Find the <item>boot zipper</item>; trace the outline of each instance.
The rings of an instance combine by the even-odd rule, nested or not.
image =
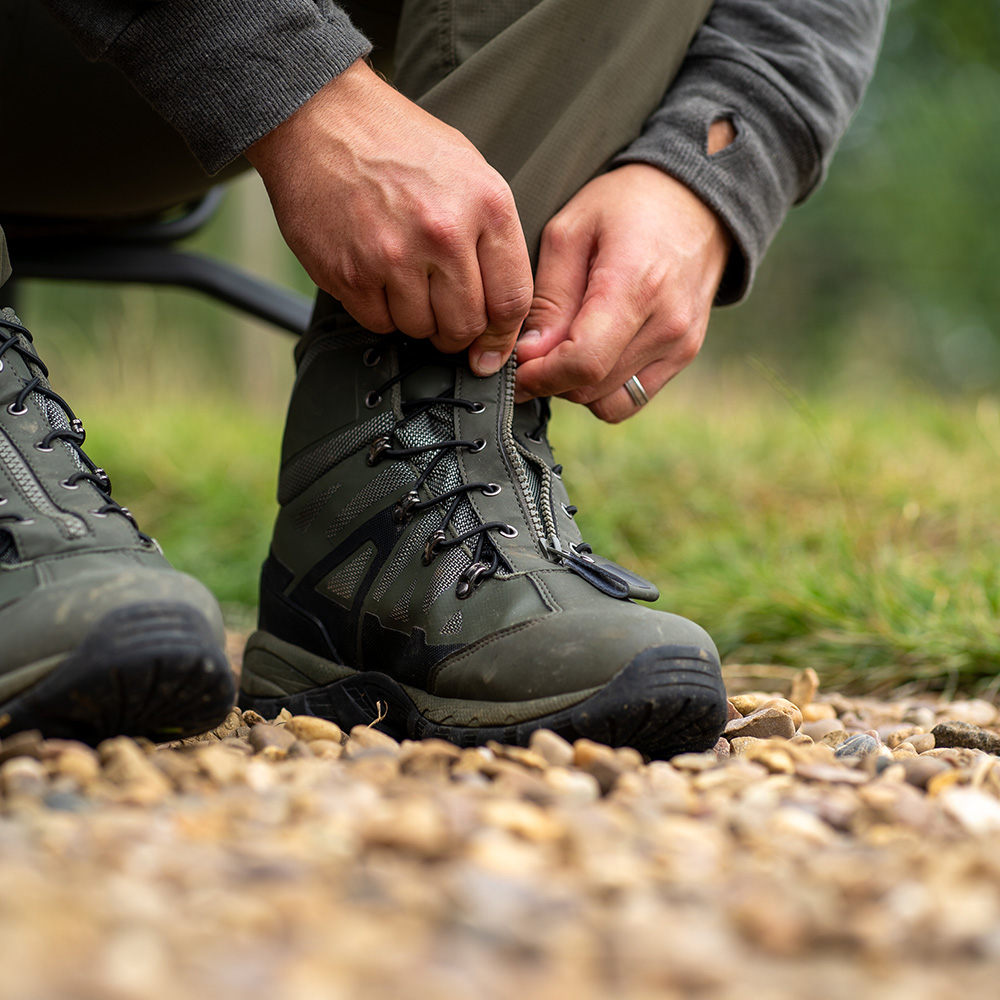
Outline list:
[[[23,500],[40,515],[48,518],[57,523],[65,539],[83,538],[88,532],[86,522],[81,518],[63,511],[56,506],[6,434],[0,430],[0,460],[11,475],[14,483]]]

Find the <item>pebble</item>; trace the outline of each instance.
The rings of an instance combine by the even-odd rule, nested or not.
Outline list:
[[[725,735],[728,740],[743,736],[762,738],[778,737],[787,739],[795,734],[796,724],[791,715],[777,707],[772,706],[758,709],[745,717],[726,723]]]
[[[843,731],[841,724],[836,718],[827,718],[810,721],[805,721],[801,727],[801,732],[810,737],[815,741],[820,741],[830,733]]]
[[[866,733],[861,733],[853,736],[838,745],[835,751],[836,758],[864,758],[870,755],[877,755],[882,746],[878,738]]]
[[[139,805],[153,805],[163,801],[174,791],[171,782],[152,762],[135,741],[125,737],[116,737],[102,742],[97,749],[102,766],[102,777],[120,790],[123,800]]]
[[[562,768],[568,768],[574,761],[575,750],[572,744],[552,731],[544,729],[533,731],[529,739],[529,748],[541,757],[551,766]]]
[[[931,733],[934,739],[936,747],[956,747],[975,749],[994,755],[1000,753],[1000,736],[986,730],[978,726],[962,721],[949,721],[938,724],[934,727]]]
[[[357,725],[350,730],[349,739],[345,747],[345,756],[349,757],[366,750],[382,750],[395,754],[399,752],[400,744],[393,738],[369,726]]]
[[[259,753],[267,749],[271,749],[286,752],[296,740],[296,735],[285,727],[263,723],[258,723],[250,727],[249,741],[253,749]]]
[[[802,707],[803,719],[805,723],[817,722],[823,720],[833,720],[837,719],[837,712],[833,705],[826,703],[816,702],[812,702]]]
[[[800,710],[804,710],[807,706],[811,705],[817,694],[820,686],[820,677],[813,668],[806,668],[795,675],[792,681],[789,697],[789,701],[795,704]]]
[[[324,740],[341,743],[343,739],[343,733],[339,725],[328,720],[310,716],[292,716],[285,724],[284,729],[292,734],[298,739],[308,743],[318,740]]]
[[[940,774],[952,770],[946,762],[924,755],[920,755],[914,758],[906,759],[901,762],[908,782],[919,788],[926,788],[930,780]]]

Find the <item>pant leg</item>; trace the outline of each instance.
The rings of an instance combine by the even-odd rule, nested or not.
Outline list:
[[[644,122],[660,103],[694,35],[712,4],[710,0],[493,0],[405,0],[399,27],[394,84],[428,111],[464,132],[511,185],[533,261],[544,225],[573,194],[604,167],[611,157],[640,134]]]

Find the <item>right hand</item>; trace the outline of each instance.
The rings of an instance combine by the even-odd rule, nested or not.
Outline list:
[[[413,338],[429,338],[440,351],[453,353],[469,348],[470,365],[478,375],[493,374],[509,357],[532,300],[532,276],[525,241],[510,188],[466,137],[404,98],[360,60],[309,99],[292,116],[248,149],[246,155],[263,178],[283,237],[316,284],[339,300],[355,319],[372,332],[387,333],[396,329]]]

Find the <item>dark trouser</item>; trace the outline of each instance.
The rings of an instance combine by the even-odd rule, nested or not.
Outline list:
[[[639,134],[644,121],[660,102],[712,0],[410,0],[357,0],[343,4],[385,54],[394,43],[394,84],[433,114],[464,132],[511,184],[532,254],[547,220],[622,147]],[[190,199],[247,166],[240,160],[212,179],[206,176],[176,133],[157,116],[110,65],[87,63],[36,0],[0,0],[0,62],[6,91],[0,110],[0,220],[9,213],[90,219],[146,216]],[[0,230],[0,255],[6,255]]]

